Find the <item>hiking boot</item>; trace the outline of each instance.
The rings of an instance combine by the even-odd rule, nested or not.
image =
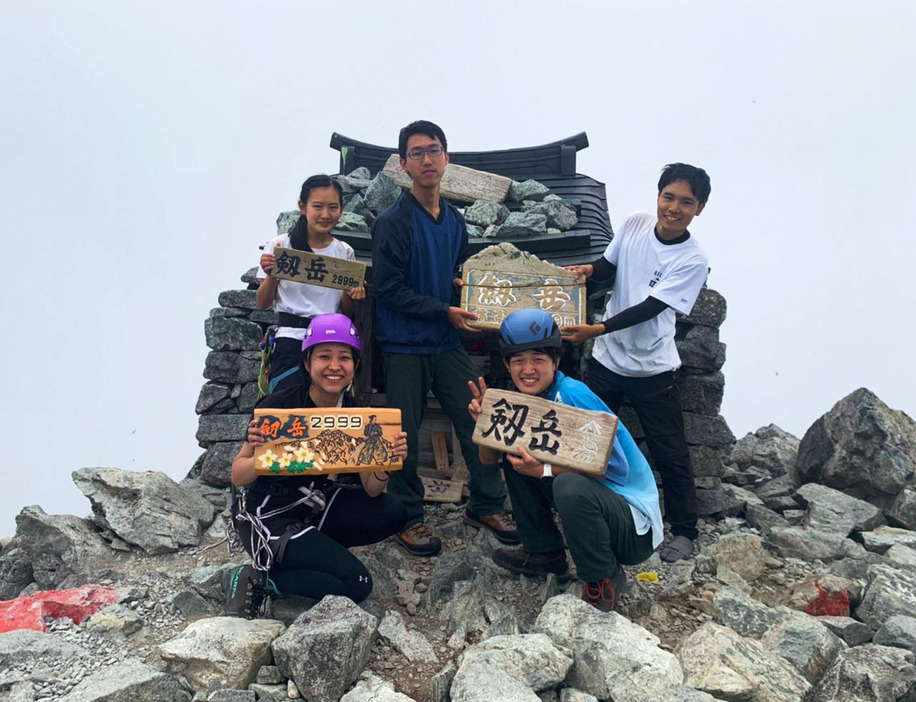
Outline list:
[[[225,607],[225,615],[252,619],[264,613],[269,592],[267,574],[256,570],[250,565],[236,567],[222,572],[222,587],[226,598]]]
[[[558,576],[559,581],[569,580],[569,567],[564,550],[539,553],[529,553],[522,549],[497,549],[492,556],[493,561],[498,565],[510,571],[528,576],[546,576],[552,573]]]
[[[488,528],[501,543],[510,544],[518,544],[520,541],[517,530],[508,516],[504,513],[498,513],[490,515],[478,516],[466,509],[463,519],[464,523],[477,528]]]
[[[422,521],[409,526],[403,531],[394,535],[397,542],[413,555],[422,556],[436,556],[441,550],[442,544],[440,538],[433,536],[426,526]]]
[[[596,582],[588,582],[584,584],[581,598],[589,604],[602,612],[612,612],[618,609],[620,595],[625,591],[627,579],[623,568],[618,568],[617,572],[613,575]]]

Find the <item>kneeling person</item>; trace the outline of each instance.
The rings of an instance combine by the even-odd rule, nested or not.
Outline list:
[[[521,447],[519,455],[506,454],[502,463],[523,549],[498,549],[493,556],[495,563],[512,571],[528,575],[554,573],[561,577],[569,575],[563,536],[554,522],[553,509],[561,516],[567,544],[581,580],[585,581],[582,598],[602,611],[616,610],[619,592],[627,579],[621,565],[635,565],[647,559],[663,539],[663,526],[657,489],[652,471],[626,428],[619,423],[613,449],[604,475],[597,479],[558,465],[544,464]],[[584,409],[610,412],[606,405],[584,384],[568,377],[558,370],[562,337],[552,317],[541,310],[529,309],[510,313],[500,328],[500,351],[518,392]],[[474,421],[479,417],[486,387],[481,377],[478,387],[471,383],[474,398],[468,407]],[[481,462],[496,462],[499,453],[480,446]]]
[[[408,517],[402,502],[385,492],[389,475],[386,471],[339,474],[336,482],[323,475],[259,476],[255,471],[255,446],[264,442],[256,420],[250,421],[247,438],[232,466],[231,481],[242,493],[233,510],[233,523],[254,565],[241,566],[228,572],[226,613],[254,618],[266,595],[293,594],[320,600],[324,595],[342,595],[359,603],[371,593],[373,581],[364,564],[347,548],[379,542],[403,529]],[[307,382],[272,393],[261,400],[258,407],[276,409],[353,407],[350,389],[361,350],[360,340],[352,321],[342,314],[326,314],[315,317],[306,331],[302,344],[301,371]],[[406,432],[399,432],[392,443],[391,452],[403,460],[407,454]]]

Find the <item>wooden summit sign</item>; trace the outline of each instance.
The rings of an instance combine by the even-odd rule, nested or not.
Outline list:
[[[522,445],[535,458],[595,476],[604,475],[612,450],[618,422],[617,417],[607,412],[579,409],[538,397],[510,391],[487,389],[483,396],[482,411],[477,421],[472,438],[476,444],[502,452],[518,454]]]
[[[520,251],[510,243],[505,242],[484,249],[466,261],[463,267],[462,308],[478,314],[478,321],[468,321],[469,326],[487,330],[498,330],[505,317],[519,309],[537,308],[551,314],[559,326],[576,325],[584,320],[586,305],[585,285],[577,281],[571,271],[540,260],[532,254]]]
[[[347,472],[389,471],[402,469],[400,458],[392,455],[391,446],[394,435],[401,431],[401,410],[384,408],[309,408],[288,410],[268,409],[256,409],[253,414],[266,441],[255,448],[255,472],[260,475],[316,475]]]
[[[440,194],[447,199],[465,202],[473,202],[480,200],[502,203],[514,181],[510,178],[450,163],[446,167],[440,186]],[[399,154],[391,154],[382,172],[393,179],[396,184],[403,188],[410,189],[412,185],[410,177],[400,166]]]
[[[270,274],[271,277],[346,291],[363,284],[365,277],[366,263],[311,253],[289,248],[277,247],[274,251],[276,262]]]

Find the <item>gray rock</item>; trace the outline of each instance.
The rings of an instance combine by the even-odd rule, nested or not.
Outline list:
[[[244,414],[251,413],[255,407],[258,399],[259,388],[257,382],[250,382],[241,386],[240,392],[236,400],[239,412]]]
[[[716,478],[696,478],[696,489],[697,511],[699,515],[719,515],[726,509],[728,502],[720,481]]]
[[[426,637],[417,630],[408,630],[400,613],[395,610],[389,610],[385,614],[378,628],[379,635],[386,640],[405,657],[412,662],[421,661],[436,662],[437,658],[435,651]]]
[[[329,596],[321,600],[316,606],[300,615],[284,634],[276,639],[271,646],[277,666],[284,675],[293,680],[301,693],[310,702],[337,702],[367,665],[378,619],[361,609],[348,598]]]
[[[302,213],[298,210],[292,210],[290,211],[281,212],[278,216],[276,221],[277,229],[277,236],[289,233],[295,226],[298,221]]]
[[[749,702],[798,702],[807,698],[811,685],[785,660],[773,653],[767,652],[757,640],[742,637],[734,631],[713,623],[707,623],[685,639],[677,649],[677,655],[683,667],[687,684],[697,689],[726,700],[745,700]]]
[[[725,299],[720,293],[707,287],[703,287],[689,315],[685,317],[677,314],[677,321],[692,324],[696,324],[718,328],[725,320],[727,313],[727,304]]]
[[[359,167],[347,174],[347,178],[354,179],[360,179],[368,181],[371,177],[371,173],[367,167]]]
[[[717,416],[720,410],[724,392],[725,379],[720,370],[713,373],[689,373],[685,372],[678,377],[682,410],[710,416]]]
[[[908,702],[916,698],[916,669],[913,664],[913,654],[899,649],[868,644],[843,651],[815,688],[811,702],[884,702],[893,701]]]
[[[244,443],[243,441],[220,441],[210,445],[201,467],[200,479],[210,485],[221,487],[229,487],[231,480],[231,466],[240,449]]]
[[[502,239],[512,239],[543,235],[546,235],[546,223],[547,219],[545,215],[535,214],[528,212],[511,212],[504,223],[500,225],[495,235]]]
[[[778,610],[770,607],[747,594],[733,587],[722,587],[717,590],[713,599],[716,621],[721,624],[733,630],[739,635],[747,637],[760,638],[781,619],[782,613]]]
[[[817,620],[839,637],[849,646],[859,646],[872,640],[873,636],[873,631],[866,625],[850,617],[825,615],[827,616],[818,616]]]
[[[826,485],[862,499],[892,501],[916,473],[916,423],[903,412],[891,409],[869,390],[860,388],[839,402],[808,429],[800,444],[797,465],[799,482],[814,482]]]
[[[238,317],[212,317],[205,320],[204,325],[205,337],[207,346],[218,351],[241,350],[250,350],[257,349],[263,334],[260,325]]]
[[[773,550],[782,558],[796,558],[807,561],[817,559],[826,563],[842,556],[844,547],[845,538],[836,533],[811,529],[799,526],[773,527],[770,531],[767,538],[767,546]]]
[[[371,225],[375,218],[375,216],[366,201],[361,195],[357,194],[347,200],[344,210],[347,212],[351,212],[361,217],[367,224]]]
[[[450,691],[451,702],[490,702],[497,700],[508,702],[541,702],[541,698],[527,686],[500,669],[483,661],[460,667],[453,680]]]
[[[763,505],[748,503],[745,514],[745,518],[749,526],[757,529],[768,537],[773,528],[790,526],[787,520],[778,513]]]
[[[547,220],[547,227],[556,229],[560,231],[566,231],[571,229],[578,223],[578,217],[575,208],[568,203],[561,200],[546,200],[528,210],[534,214],[542,214],[546,216]]]
[[[894,544],[884,554],[887,559],[896,566],[899,566],[912,569],[916,569],[916,550],[910,547],[900,544]]]
[[[316,605],[318,601],[311,598],[296,596],[286,596],[275,600],[272,604],[272,617],[288,626],[289,626],[302,614]]]
[[[246,310],[242,308],[232,307],[219,307],[211,309],[208,316],[212,318],[219,317],[248,317],[250,310]]]
[[[751,491],[732,484],[723,484],[722,488],[726,498],[726,507],[723,514],[727,517],[744,517],[747,512],[747,508],[749,504],[757,505],[763,507],[762,501]]]
[[[230,383],[243,383],[257,380],[260,370],[260,352],[245,352],[241,354],[223,351],[211,351],[206,358],[203,376],[207,379]]]
[[[428,685],[427,698],[428,702],[449,702],[450,698],[449,692],[451,684],[457,671],[454,663],[450,659],[430,680]]]
[[[61,668],[65,663],[74,659],[88,659],[91,655],[89,651],[52,634],[23,629],[0,633],[0,672],[16,667],[22,667],[30,669],[33,675],[44,672],[50,673]]]
[[[716,702],[720,699],[712,696],[705,692],[700,691],[686,685],[678,685],[670,687],[661,693],[653,702]]]
[[[182,687],[176,679],[137,659],[129,659],[109,666],[104,666],[79,682],[69,693],[59,698],[60,702],[162,702],[167,699],[171,702],[184,702],[191,699],[191,694]]]
[[[916,490],[911,486],[906,486],[897,496],[887,513],[888,518],[893,522],[907,529],[916,530]]]
[[[247,427],[251,416],[246,415],[201,415],[198,420],[199,425],[196,437],[202,446],[215,442],[230,442],[243,441],[247,434]]]
[[[265,665],[260,668],[255,681],[259,684],[280,684],[285,683],[286,679],[275,665]]]
[[[890,547],[895,545],[904,546],[910,548],[916,548],[916,531],[914,531],[887,526],[881,526],[871,531],[862,532],[860,535],[865,548],[870,551],[876,553],[885,553]]]
[[[793,508],[797,506],[793,496],[797,487],[793,477],[790,475],[783,475],[754,487],[753,491],[764,503],[769,508],[775,511],[779,512],[787,508]]]
[[[369,228],[368,224],[363,217],[353,212],[344,211],[341,215],[340,219],[336,225],[335,230],[343,232],[348,232],[369,233]]]
[[[120,604],[113,604],[104,607],[90,617],[86,628],[100,632],[119,634],[123,636],[128,636],[140,630],[143,625],[142,617],[131,607]]]
[[[760,642],[770,650],[786,660],[812,684],[818,681],[841,652],[847,648],[846,644],[815,617],[785,608],[780,608],[783,615],[781,619],[763,635]]]
[[[368,207],[375,213],[380,213],[386,209],[396,201],[401,196],[401,188],[396,184],[394,180],[380,171],[372,181],[365,193],[365,200]]]
[[[474,576],[475,570],[465,557],[465,553],[460,551],[446,551],[436,559],[426,597],[429,606],[435,605],[450,594],[455,583],[462,580],[471,580]]]
[[[128,543],[138,546],[150,554],[161,554],[175,551],[184,546],[197,546],[203,532],[213,519],[214,509],[210,503],[195,492],[184,489],[163,473],[153,471],[137,472],[120,470],[115,468],[83,468],[72,473],[74,483],[90,501],[97,520]]]
[[[258,309],[255,290],[229,290],[220,293],[218,297],[218,301],[221,306],[225,308],[237,308],[251,311]]]
[[[13,599],[19,596],[20,592],[33,581],[33,571],[31,561],[27,552],[22,548],[16,547],[4,552],[0,559],[0,601]]]
[[[21,544],[32,567],[34,580],[40,589],[47,590],[54,589],[70,576],[81,573],[92,572],[108,553],[108,549],[98,534],[83,520],[71,515],[47,515],[38,505],[24,508],[16,518],[16,541]]]
[[[681,666],[673,655],[659,648],[659,639],[644,629],[616,613],[601,613],[573,595],[565,594],[549,599],[537,618],[532,631],[546,634],[558,645],[572,651],[574,663],[566,679],[567,684],[601,699],[611,698],[618,702],[634,702],[654,695],[670,686],[684,682]]]
[[[717,487],[721,487],[721,480],[725,473],[724,460],[728,453],[727,449],[723,447],[717,448],[696,445],[688,447],[695,477],[699,478],[704,477],[712,477],[717,479],[720,483]]]
[[[496,636],[470,647],[464,652],[458,674],[462,675],[462,669],[477,663],[483,663],[496,667],[535,691],[542,691],[550,688],[563,681],[573,664],[572,653],[555,645],[547,635],[542,633],[533,633],[510,636]]]
[[[278,313],[271,310],[255,310],[250,313],[249,317],[250,321],[258,323],[264,326],[279,326],[279,317]]]
[[[251,620],[229,617],[215,617],[197,621],[190,624],[178,635],[160,645],[158,651],[168,671],[187,680],[194,690],[213,691],[219,689],[245,689],[254,681],[260,667],[271,662],[271,642],[285,630],[283,624],[277,621],[262,619]]]
[[[353,689],[340,698],[340,702],[414,702],[412,698],[394,690],[392,683],[373,674],[369,673],[355,685]]]
[[[855,616],[876,631],[888,618],[897,615],[916,617],[916,574],[883,565],[873,565],[868,568],[869,581],[861,603],[856,609]]]
[[[676,337],[676,347],[684,367],[698,369],[705,371],[719,371],[725,363],[726,357],[726,345],[720,342],[718,329],[700,325],[684,325]]]
[[[731,533],[723,536],[715,545],[713,551],[716,562],[719,567],[726,566],[737,573],[748,582],[753,582],[765,572],[766,568],[765,561],[768,556],[763,547],[761,539],[756,535],[745,533]]]
[[[711,417],[690,413],[684,413],[685,429],[686,436],[689,444],[713,447],[731,447],[736,439],[722,416]]]
[[[814,529],[835,532],[847,537],[852,531],[871,530],[884,523],[884,519],[880,509],[869,503],[850,496],[832,488],[814,483],[809,483],[801,486],[794,495],[801,505],[807,507],[807,524]]]
[[[491,225],[501,225],[509,215],[509,210],[502,204],[483,200],[479,200],[466,209],[464,215],[468,224],[477,225],[485,228]]]
[[[902,615],[895,615],[886,620],[883,625],[875,632],[873,642],[876,644],[905,649],[916,654],[916,618]]]
[[[195,409],[196,414],[204,414],[222,400],[228,398],[232,387],[223,383],[209,382],[203,385],[201,389]]]
[[[515,202],[534,201],[538,202],[544,200],[550,193],[549,188],[536,180],[530,179],[522,182],[514,182],[508,191],[507,200]]]
[[[251,690],[218,690],[211,693],[206,702],[257,702],[257,696],[255,692]]]
[[[182,615],[186,619],[191,620],[213,615],[215,612],[214,608],[197,592],[189,590],[183,590],[176,593],[170,598],[170,602]]]
[[[747,435],[735,443],[728,461],[730,469],[735,473],[770,478],[786,475],[790,468],[794,466],[798,451],[799,439],[775,425],[771,424]]]
[[[263,684],[253,683],[249,685],[248,689],[256,694],[258,702],[288,702],[288,688],[287,684]]]
[[[259,270],[259,266],[255,266],[247,270],[240,278],[241,282],[247,285],[252,285],[257,286],[259,283],[259,279],[257,278],[257,274]]]

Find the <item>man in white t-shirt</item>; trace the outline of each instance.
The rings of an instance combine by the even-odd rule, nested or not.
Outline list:
[[[568,326],[562,329],[566,339],[576,344],[596,338],[588,370],[588,385],[616,414],[625,397],[638,414],[652,459],[661,477],[666,517],[674,537],[659,553],[664,560],[671,562],[691,557],[697,533],[697,507],[693,470],[687,445],[676,373],[681,364],[674,340],[676,313],[689,314],[709,273],[707,258],[687,229],[694,217],[701,215],[711,190],[709,177],[703,169],[680,163],[665,166],[658,184],[657,214],[640,213],[629,215],[602,256],[591,264],[568,267],[580,276],[604,280],[617,273],[603,323]]]

